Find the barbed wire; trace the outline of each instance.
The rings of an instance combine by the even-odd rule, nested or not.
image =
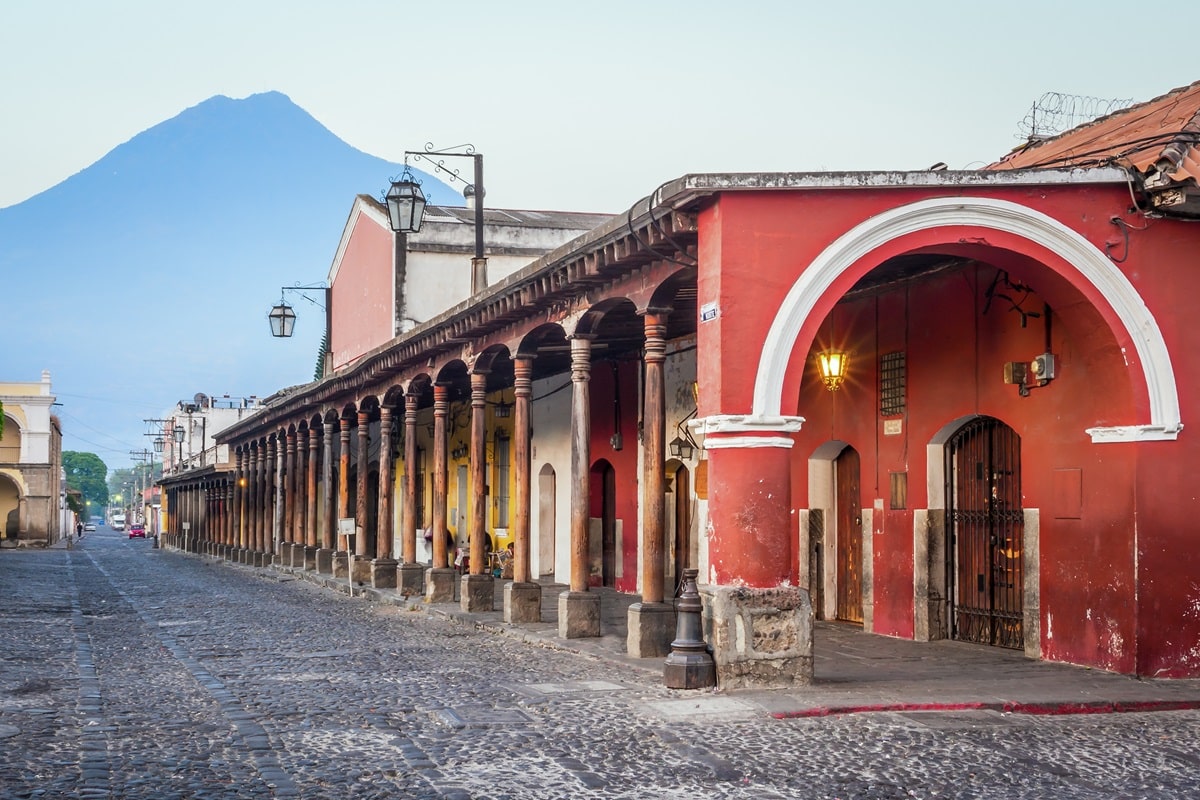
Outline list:
[[[1031,108],[1029,113],[1018,125],[1017,138],[1027,141],[1051,137],[1133,105],[1134,99],[1108,99],[1051,92],[1046,92]]]

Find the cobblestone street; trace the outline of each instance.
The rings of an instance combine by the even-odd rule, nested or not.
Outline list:
[[[450,620],[336,593],[272,570],[256,570],[171,552],[101,529],[73,550],[0,552],[0,582],[7,596],[0,615],[0,796],[7,798],[586,798],[1176,798],[1196,796],[1200,770],[1200,711],[1045,716],[976,712],[851,714],[810,719],[777,719],[721,693],[667,690],[653,671],[535,645]]]

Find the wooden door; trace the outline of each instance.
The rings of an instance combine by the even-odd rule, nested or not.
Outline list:
[[[837,579],[837,619],[861,624],[863,620],[862,607],[863,584],[862,579],[862,536],[860,486],[860,456],[852,447],[846,447],[835,461],[836,485],[835,510],[838,566]]]

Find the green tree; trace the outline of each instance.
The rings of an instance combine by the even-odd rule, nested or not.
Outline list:
[[[103,461],[96,454],[74,451],[63,451],[62,462],[66,476],[68,488],[78,491],[85,502],[90,501],[96,513],[107,506],[109,496],[106,480],[108,470]]]

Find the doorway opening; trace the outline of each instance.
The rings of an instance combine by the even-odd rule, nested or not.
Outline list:
[[[948,442],[945,451],[946,501],[946,584],[950,601],[949,632],[952,639],[1020,650],[1024,648],[1024,572],[1023,568],[1024,514],[1021,504],[1020,438],[1012,428],[992,417],[978,417],[961,426]]]

